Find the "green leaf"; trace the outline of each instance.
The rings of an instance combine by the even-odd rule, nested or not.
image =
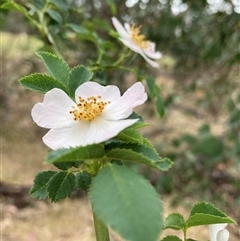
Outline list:
[[[46,1],[44,0],[31,0],[31,1],[35,7],[36,6],[38,9],[42,10],[44,8]]]
[[[92,176],[86,171],[82,171],[82,172],[77,173],[75,183],[76,183],[76,187],[77,187],[82,190],[86,191],[89,190],[92,180]]]
[[[91,22],[92,26],[94,26],[95,29],[100,29],[106,32],[110,31],[112,29],[112,25],[111,25],[102,18],[91,18]],[[106,41],[104,42],[108,42],[110,41]],[[115,49],[115,45],[113,48]],[[112,41],[111,44],[112,46]]]
[[[149,77],[147,77],[146,80],[147,86],[149,90],[150,96],[153,97],[155,96],[155,78]]]
[[[67,64],[64,60],[53,54],[48,52],[37,52],[36,55],[42,59],[46,68],[53,77],[58,80],[66,86],[68,81],[69,75],[69,68]]]
[[[131,124],[131,128],[136,129],[137,129],[148,126],[149,124],[144,122],[142,116],[134,112],[126,119],[138,119],[138,121],[132,125]]]
[[[75,90],[82,84],[88,81],[92,78],[93,74],[94,73],[88,70],[88,69],[81,65],[82,66],[77,66],[75,67],[71,70],[68,84],[70,96],[73,97],[75,96]]]
[[[89,145],[84,147],[80,147],[67,149],[57,149],[59,150],[49,152],[46,158],[46,162],[51,163],[68,162],[84,160],[97,159],[99,159],[103,157],[104,155],[104,146],[101,144],[95,144],[93,145]]]
[[[223,154],[224,149],[224,145],[222,141],[214,136],[209,135],[201,138],[199,138],[199,139],[195,145],[192,148],[194,152],[199,154],[206,155],[210,158],[213,157],[218,157],[222,154]]]
[[[28,14],[27,10],[22,6],[21,5],[16,3],[12,1],[8,1],[10,2],[7,2],[1,5],[1,9],[17,10],[18,11],[24,14]]]
[[[92,32],[86,28],[82,26],[77,25],[73,23],[69,23],[71,24],[68,24],[68,28],[69,26],[73,31],[77,33],[77,35],[80,39],[92,41],[92,42],[96,44],[95,45],[99,47],[99,41],[101,41],[100,37],[95,33]]]
[[[143,143],[144,145],[149,147],[153,149],[155,149],[153,145],[148,139],[144,138],[143,139]]]
[[[117,9],[116,5],[115,0],[106,0],[106,1],[110,8],[111,12],[111,13],[113,16],[117,14]]]
[[[56,6],[58,8],[64,11],[67,11],[69,8],[69,4],[68,6],[67,0],[50,0],[50,2]]]
[[[158,161],[158,169],[159,169],[163,171],[167,171],[172,167],[173,163],[169,158],[164,158],[166,157],[162,158],[161,159],[159,163]]]
[[[184,224],[185,222],[184,218],[181,214],[177,213],[171,213],[173,214],[169,214],[165,221],[164,225],[164,229],[168,229],[168,228],[176,230],[180,230],[184,228]]]
[[[62,162],[54,163],[52,164],[58,168],[58,169],[63,170],[67,170],[71,168],[72,167],[76,167],[78,168],[82,163],[82,161],[78,161],[73,162]]]
[[[100,69],[100,70],[95,71],[94,76],[93,82],[94,81],[102,85],[107,85],[108,82],[107,77],[107,76],[104,70]]]
[[[63,19],[62,20],[62,15],[58,12],[54,10],[50,9],[49,9],[45,12],[47,12],[49,16],[57,22],[61,24]]]
[[[13,1],[9,2],[11,1],[7,2],[2,5],[1,4],[1,9],[4,9],[15,10],[21,13],[27,18],[28,18],[29,21],[37,27],[39,27],[38,21],[37,23],[30,15],[27,9],[25,8],[21,5],[16,3],[16,2]]]
[[[48,184],[50,180],[57,172],[53,171],[44,171],[37,174],[34,180],[34,183],[29,192],[32,197],[36,199],[45,199],[48,197],[47,188]]]
[[[185,135],[183,135],[181,139],[186,142],[190,145],[195,145],[197,143],[198,139],[195,137],[191,135],[187,134]]]
[[[156,102],[157,107],[157,111],[160,117],[163,117],[165,113],[164,103],[163,102],[160,92],[159,88],[155,85],[155,92],[157,100],[157,104]]]
[[[75,187],[75,177],[73,173],[69,172],[60,172],[56,174],[50,179],[50,180],[48,184],[47,190],[49,198],[52,202],[56,202],[66,198],[67,197],[69,197],[72,193]]]
[[[19,81],[23,87],[27,88],[25,89],[33,90],[37,92],[44,93],[44,94],[48,91],[54,88],[58,88],[63,90],[63,91],[67,92],[67,91],[63,84],[61,83],[57,80],[49,76],[42,74],[31,74],[20,79]]]
[[[185,224],[188,228],[190,227],[202,225],[216,224],[219,223],[236,223],[236,222],[224,213],[215,207],[213,204],[205,202],[201,202],[201,203],[196,204],[191,211],[190,217],[188,219]]]
[[[115,137],[116,139],[124,141],[126,143],[138,143],[142,144],[143,142],[143,138],[141,134],[135,129],[131,128],[128,128],[122,131]]]
[[[109,144],[105,145],[106,152],[105,156],[112,159],[116,159],[124,161],[128,161],[146,164],[146,165],[165,171],[167,167],[167,163],[169,165],[169,169],[172,164],[171,160],[164,159],[160,157],[154,148],[150,148],[150,147],[134,143],[128,143],[130,144],[114,142]],[[161,168],[164,167],[164,169]]]
[[[93,180],[90,190],[90,197],[94,213],[106,224],[121,235],[124,239],[132,241],[156,241],[162,228],[162,207],[158,195],[150,183],[141,176],[132,171],[126,167],[115,165],[109,165],[102,169]]]
[[[76,32],[82,35],[88,35],[90,32],[84,27],[73,23],[69,23],[68,26],[69,27],[75,32]]]
[[[183,240],[176,236],[167,236],[162,239],[160,240],[163,241],[181,241]]]

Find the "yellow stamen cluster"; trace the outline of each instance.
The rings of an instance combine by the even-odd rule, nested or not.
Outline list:
[[[146,40],[144,35],[140,33],[141,26],[137,27],[137,26],[134,25],[136,24],[132,24],[130,27],[131,35],[132,38],[136,44],[140,46],[140,47],[144,49],[149,47],[149,41]]]
[[[70,114],[73,114],[74,120],[81,120],[90,121],[94,119],[101,114],[104,109],[106,106],[106,105],[110,103],[110,101],[106,102],[101,100],[102,97],[100,96],[94,97],[96,96],[92,96],[85,99],[84,99],[81,97],[79,97],[79,102],[76,107],[73,107],[73,110],[70,111]]]

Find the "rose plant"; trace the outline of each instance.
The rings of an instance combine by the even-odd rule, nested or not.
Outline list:
[[[53,202],[58,202],[70,196],[76,188],[88,192],[92,208],[97,241],[110,241],[108,228],[115,230],[123,239],[131,241],[181,241],[180,237],[174,236],[159,237],[165,229],[179,230],[183,231],[184,241],[191,241],[187,233],[188,229],[203,225],[208,225],[210,241],[228,241],[229,233],[225,227],[235,221],[218,209],[212,203],[199,202],[191,209],[189,217],[185,220],[180,213],[171,213],[164,219],[161,198],[149,181],[138,174],[129,167],[128,163],[143,164],[161,171],[167,171],[172,167],[173,163],[169,158],[160,156],[148,139],[139,133],[139,129],[147,126],[142,117],[133,111],[135,107],[142,105],[149,99],[155,98],[157,110],[160,116],[164,116],[164,108],[160,90],[153,77],[140,73],[138,67],[133,65],[128,58],[133,56],[132,51],[142,56],[151,67],[158,67],[162,54],[155,49],[155,44],[149,40],[140,32],[140,28],[133,24],[126,23],[122,25],[116,17],[112,17],[112,26],[107,28],[108,35],[122,42],[124,50],[120,49],[115,44],[103,39],[94,28],[94,24],[89,20],[79,24],[66,21],[68,15],[71,11],[71,6],[67,1],[63,0],[36,1],[30,0],[23,3],[8,0],[1,6],[5,9],[19,11],[35,26],[46,43],[48,43],[55,54],[43,50],[35,53],[43,62],[49,74],[36,73],[22,77],[20,81],[21,85],[27,89],[44,94],[43,101],[35,104],[31,113],[34,122],[41,127],[50,129],[47,134],[43,137],[43,141],[50,149],[45,159],[46,163],[54,165],[59,170],[55,171],[42,171],[36,175],[30,194],[34,199],[49,199]],[[66,38],[70,32],[75,34],[84,41],[91,41],[97,49],[97,59],[88,59],[89,66],[77,65],[71,69],[64,59],[56,40],[59,32]],[[119,88],[110,84],[98,77],[100,73],[104,73],[108,70],[113,71],[117,70],[130,71],[136,74],[137,81],[121,95]],[[106,1],[110,8],[112,13],[116,12],[115,4],[111,1]]]
[[[97,241],[109,240],[108,226],[119,233],[124,239],[132,241],[155,241],[159,239],[161,231],[165,229],[182,230],[184,234],[184,241],[192,239],[187,239],[187,230],[192,227],[202,225],[209,225],[210,235],[210,241],[228,241],[228,231],[224,228],[227,223],[235,223],[232,219],[211,204],[203,202],[195,205],[191,211],[190,216],[186,221],[180,213],[172,213],[163,221],[162,205],[158,194],[147,180],[127,167],[124,163],[131,162],[144,164],[162,171],[167,171],[173,164],[170,159],[160,157],[150,142],[139,133],[138,129],[147,125],[140,116],[132,111],[136,107],[143,104],[147,99],[147,94],[144,85],[140,82],[135,83],[121,96],[119,88],[113,85],[103,86],[98,83],[91,81],[93,74],[90,70],[83,66],[77,66],[71,69],[64,60],[52,54],[45,52],[38,52],[37,55],[42,59],[50,74],[46,75],[37,73],[21,78],[20,82],[25,88],[45,94],[43,101],[35,105],[32,110],[32,116],[35,123],[40,126],[51,130],[43,138],[44,143],[51,149],[46,158],[46,162],[57,167],[60,171],[44,171],[39,173],[34,180],[34,184],[30,191],[31,196],[37,199],[49,198],[53,202],[57,202],[70,196],[75,188],[89,192],[93,213]],[[176,236],[166,236],[162,241],[181,240]],[[218,223],[224,223],[224,226],[218,226]]]

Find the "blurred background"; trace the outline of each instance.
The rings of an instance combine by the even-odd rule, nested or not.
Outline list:
[[[108,0],[104,1],[94,0],[53,0],[49,1],[41,0],[3,1],[1,12],[1,89],[0,93],[1,111],[1,201],[3,205],[2,226],[2,236],[4,241],[72,240],[93,241],[94,237],[90,207],[86,194],[79,192],[71,199],[55,204],[44,201],[35,201],[29,197],[28,191],[36,174],[40,171],[54,168],[43,163],[48,149],[42,142],[41,138],[47,131],[36,126],[31,119],[31,109],[36,102],[42,101],[43,95],[23,89],[18,80],[23,76],[38,72],[46,73],[44,66],[34,53],[39,50],[50,51],[63,57],[71,67],[78,64],[93,66],[98,60],[98,52],[104,53],[93,79],[103,84],[115,83],[123,90],[136,80],[142,80],[144,76],[155,76],[155,81],[161,92],[161,96],[165,109],[165,114],[160,118],[156,110],[156,101],[153,97],[143,106],[136,109],[150,125],[142,130],[143,135],[153,143],[160,155],[169,157],[175,162],[170,171],[164,173],[142,166],[132,167],[150,180],[160,194],[164,203],[166,215],[177,210],[187,217],[190,209],[196,202],[205,200],[212,203],[240,223],[240,42],[240,0],[234,0]],[[122,22],[135,23],[142,26],[141,30],[148,39],[156,43],[156,47],[164,56],[159,60],[160,68],[156,70],[148,66],[141,56],[135,56],[131,64],[138,67],[138,71],[134,73],[124,70],[114,70],[106,67],[119,55],[119,49],[123,48],[122,44],[113,37],[114,28],[111,23],[111,16],[115,16]],[[229,225],[231,236],[230,240],[237,241],[240,237],[239,226]],[[192,238],[208,239],[207,230],[198,232],[192,230]],[[43,11],[45,19],[41,22]]]

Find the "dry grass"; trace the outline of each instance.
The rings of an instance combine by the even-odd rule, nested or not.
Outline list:
[[[8,34],[2,33],[3,39],[3,53],[2,60],[4,60],[3,81],[2,85],[3,89],[1,93],[2,128],[1,143],[1,179],[5,182],[10,183],[31,185],[34,176],[40,171],[52,168],[44,164],[43,159],[47,152],[47,147],[44,146],[41,139],[45,131],[37,127],[32,121],[30,115],[31,108],[34,104],[42,99],[42,96],[25,90],[16,82],[18,78],[32,72],[37,67],[39,72],[42,68],[37,60],[33,58],[33,54],[41,44],[26,35],[12,36]],[[88,241],[94,241],[94,236],[91,209],[87,196],[80,199],[68,199],[56,204],[43,201],[36,201],[34,205],[21,209],[8,202],[7,199],[2,199],[2,220],[1,224],[2,236],[2,240],[7,241],[71,241],[75,240]],[[185,131],[185,126],[191,126],[187,131],[194,132],[204,121],[198,117],[203,115],[206,121],[205,113],[198,112],[199,115],[194,117],[187,116],[177,109],[168,114],[165,120],[156,121],[156,119],[145,115],[145,109],[138,109],[152,126],[143,130],[144,135],[151,138],[153,142],[159,141],[167,130],[172,135],[178,131]],[[187,217],[189,208],[196,200],[189,199],[183,200],[183,206],[176,209],[170,206],[170,201],[171,197],[162,197],[165,209],[165,215],[172,212],[178,211]],[[201,228],[189,230],[190,237],[205,241],[208,237],[206,226]],[[174,87],[174,81],[168,76],[164,76],[159,79],[159,85],[167,92],[171,92]],[[222,133],[222,124],[225,118],[219,119],[213,130],[214,133]],[[230,241],[238,241],[238,237],[231,237]],[[191,100],[192,96],[188,95],[188,104],[191,105]],[[113,234],[113,241],[120,239]],[[181,233],[171,231],[171,234],[177,234],[181,236]],[[165,235],[170,232],[164,231]]]

